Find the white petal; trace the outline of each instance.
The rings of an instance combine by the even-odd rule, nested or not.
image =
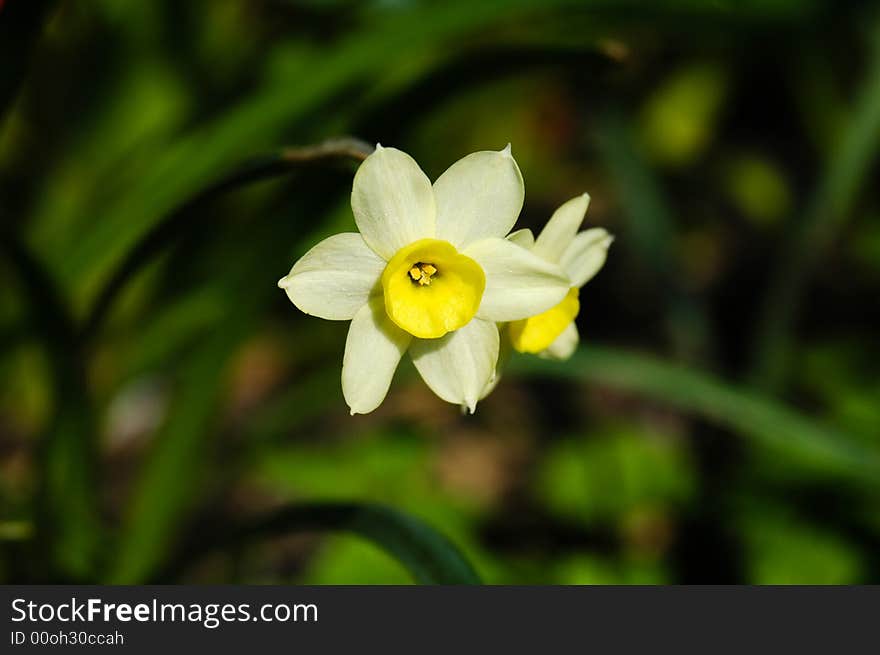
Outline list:
[[[574,353],[579,341],[579,336],[577,328],[573,320],[565,329],[540,355],[547,358],[562,360],[568,359]]]
[[[464,327],[437,339],[414,339],[410,351],[414,364],[424,380],[434,393],[447,402],[465,406],[473,413],[481,393],[493,377],[499,353],[499,334],[496,324],[474,318]]]
[[[462,252],[472,258],[484,269],[486,285],[477,317],[498,322],[512,321],[533,316],[549,309],[561,301],[571,287],[568,278],[559,267],[540,258],[523,248],[503,238],[488,238],[472,244]]]
[[[400,359],[410,343],[412,337],[392,323],[385,312],[382,296],[373,299],[356,313],[350,325],[344,353],[342,376],[343,393],[352,415],[369,413],[378,407],[385,397]]]
[[[530,229],[524,228],[511,233],[506,238],[510,241],[527,249],[531,249],[534,245],[535,241],[534,235]]]
[[[400,248],[420,239],[434,237],[436,208],[430,181],[417,164],[408,154],[393,148],[384,148],[377,145],[377,149],[360,165],[354,179],[351,200],[352,208],[358,228],[367,244],[377,253],[388,261]]]
[[[433,185],[437,206],[437,238],[446,240],[461,248],[474,241],[487,237],[504,237],[515,223],[523,205],[524,187],[521,173],[507,146],[503,151],[483,151],[470,154],[456,162],[439,177]]]
[[[573,286],[581,287],[595,275],[605,263],[608,249],[614,239],[603,228],[594,228],[578,234],[566,249],[560,261],[560,265],[570,278]]]
[[[288,274],[277,283],[279,287],[285,290],[289,298],[299,309],[307,314],[330,320],[350,320],[367,301],[373,289],[378,285],[386,263],[372,251],[358,233],[342,233],[330,237],[320,242],[299,259]]]
[[[535,241],[533,252],[543,258],[553,262],[558,263],[566,249],[570,245],[582,223],[590,201],[589,195],[585,193],[561,205],[554,213]]]

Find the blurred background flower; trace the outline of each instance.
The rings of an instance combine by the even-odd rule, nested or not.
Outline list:
[[[357,2],[342,0],[162,0],[141,3],[11,0],[0,4],[0,371],[0,581],[392,583],[436,579],[406,544],[444,534],[489,583],[847,583],[880,581],[880,303],[880,219],[876,155],[880,130],[880,7],[870,2],[680,0],[674,3],[545,0]],[[349,418],[337,377],[347,326],[300,316],[275,287],[278,275],[322,237],[355,229],[349,205],[355,142],[301,149],[343,135],[399,147],[414,155],[432,180],[463,154],[513,144],[527,186],[520,226],[539,230],[557,205],[587,190],[593,199],[584,227],[603,227],[616,236],[613,257],[580,295],[580,348],[567,363],[514,355],[502,382],[471,417],[437,399],[402,365],[386,403],[372,415]],[[379,503],[395,512],[369,510],[352,524],[349,503]],[[339,503],[302,513],[303,503]]]

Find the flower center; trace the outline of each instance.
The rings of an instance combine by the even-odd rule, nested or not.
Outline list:
[[[485,273],[473,259],[459,253],[451,243],[436,239],[422,239],[400,249],[388,263],[382,275],[382,283],[386,312],[394,323],[414,336],[427,339],[438,338],[465,325],[472,319],[479,307],[485,287]]]
[[[437,268],[432,264],[428,263],[418,262],[408,272],[411,279],[416,283],[422,286],[426,286],[431,284],[432,276],[437,273]]]
[[[555,306],[541,314],[525,319],[512,322],[509,329],[509,333],[512,345],[517,352],[536,354],[548,348],[575,318],[579,312],[579,291],[578,287],[572,287],[562,301]]]

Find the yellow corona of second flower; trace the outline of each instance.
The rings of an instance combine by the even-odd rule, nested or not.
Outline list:
[[[579,298],[579,289],[575,287],[570,289],[565,298],[558,304],[545,312],[529,318],[513,322],[509,325],[509,333],[512,345],[518,351],[523,353],[538,354],[545,350],[556,340],[578,315],[580,307]]]

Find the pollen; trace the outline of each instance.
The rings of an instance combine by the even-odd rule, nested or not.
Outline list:
[[[421,286],[427,286],[431,284],[432,278],[437,272],[437,268],[433,265],[429,263],[423,263],[419,262],[411,267],[408,272],[408,274],[413,282],[417,283]]]

